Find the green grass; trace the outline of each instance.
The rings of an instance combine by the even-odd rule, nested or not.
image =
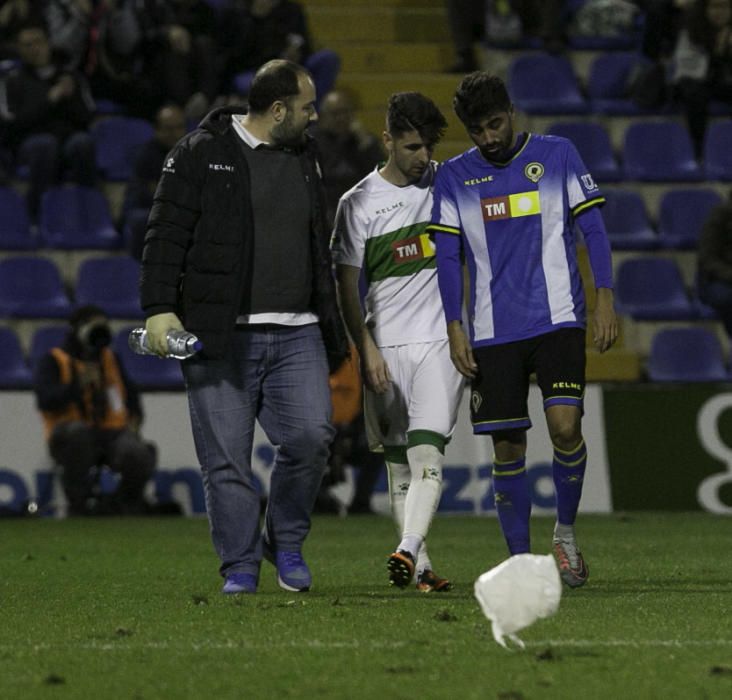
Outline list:
[[[257,596],[223,597],[205,519],[92,520],[7,520],[0,523],[0,698],[132,698],[379,698],[499,698],[503,699],[600,698],[732,698],[732,519],[699,514],[636,514],[625,516],[580,518],[579,532],[592,575],[586,588],[564,592],[558,614],[519,633],[527,645],[526,651],[507,651],[497,645],[472,593],[474,579],[506,556],[495,519],[440,517],[435,521],[429,542],[436,569],[456,583],[451,593],[426,595],[387,587],[385,561],[396,540],[391,522],[383,517],[318,518],[304,551],[314,573],[314,589],[306,594],[288,593],[277,588],[272,568],[265,563]],[[552,521],[538,518],[533,523],[534,551],[548,552]]]

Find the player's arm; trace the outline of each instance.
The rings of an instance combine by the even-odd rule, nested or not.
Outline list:
[[[358,286],[361,272],[360,268],[344,264],[337,264],[336,271],[338,297],[342,313],[346,326],[357,349],[360,357],[362,378],[367,388],[377,393],[384,393],[388,390],[391,378],[388,366],[382,356],[365,322],[361,305]]]
[[[609,242],[603,220],[598,207],[592,206],[577,214],[577,221],[582,231],[587,248],[596,288],[596,306],[593,318],[593,339],[595,346],[600,352],[604,352],[610,348],[616,340],[618,335],[618,323],[614,305],[611,253]]]

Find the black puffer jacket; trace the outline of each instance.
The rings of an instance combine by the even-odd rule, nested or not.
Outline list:
[[[231,125],[231,115],[244,112],[245,108],[227,107],[216,110],[206,117],[200,127],[183,138],[166,158],[150,215],[145,243],[140,288],[142,307],[147,317],[164,312],[177,313],[186,329],[198,336],[203,343],[202,357],[217,358],[225,355],[243,297],[252,281],[253,215],[250,203],[250,172],[236,133]],[[337,305],[320,175],[313,142],[309,139],[298,158],[309,186],[312,206],[311,249],[313,276],[311,309],[318,315],[331,369],[335,369],[347,355],[348,347],[345,331]]]

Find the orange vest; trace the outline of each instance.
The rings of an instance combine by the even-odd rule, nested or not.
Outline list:
[[[345,360],[335,373],[331,375],[329,379],[333,411],[332,422],[336,425],[348,425],[357,417],[362,410],[362,383],[359,371],[359,364],[358,353],[354,345],[350,346],[350,357]]]
[[[120,430],[127,427],[129,419],[126,403],[126,391],[115,356],[111,350],[104,348],[101,353],[100,360],[104,377],[107,407],[104,419],[95,426],[101,429]],[[63,408],[55,411],[43,411],[42,416],[44,423],[46,439],[48,439],[57,424],[70,421],[81,421],[89,423],[90,419],[85,416],[92,416],[92,391],[88,388],[83,391],[82,399],[85,409],[83,415],[76,402],[72,402]],[[71,384],[74,367],[78,375],[83,372],[84,362],[71,356],[59,348],[53,348],[51,352],[58,365],[61,384]]]

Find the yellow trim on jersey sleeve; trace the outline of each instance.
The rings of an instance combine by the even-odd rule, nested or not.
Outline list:
[[[427,233],[437,233],[435,232],[447,233],[455,235],[460,235],[462,231],[458,228],[446,226],[439,224],[429,224],[426,229]]]
[[[580,213],[593,206],[604,204],[607,200],[603,197],[597,197],[590,200],[583,202],[573,209],[571,213],[575,217]]]

